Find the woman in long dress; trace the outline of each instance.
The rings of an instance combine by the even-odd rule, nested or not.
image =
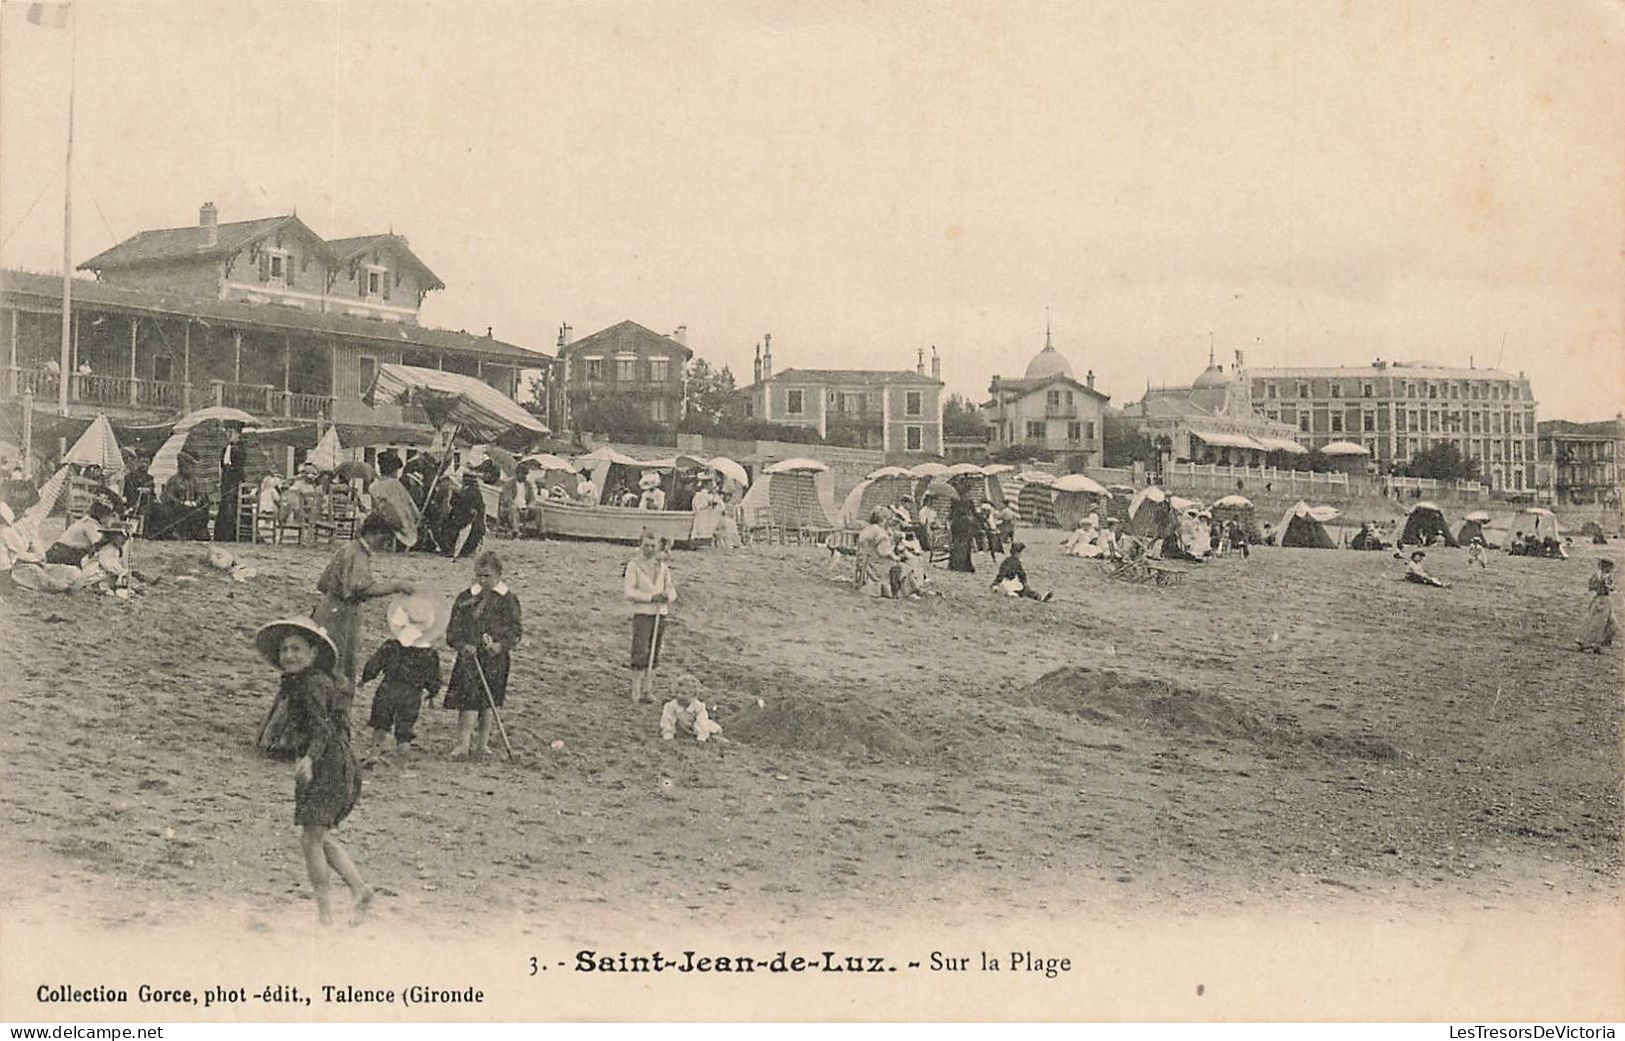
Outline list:
[[[973,509],[962,500],[955,499],[950,507],[949,528],[950,539],[949,570],[974,573],[972,558],[977,522]]]
[[[1593,596],[1583,618],[1577,640],[1580,649],[1601,653],[1603,647],[1612,644],[1616,631],[1616,625],[1613,618],[1611,594],[1614,590],[1614,562],[1608,558],[1598,561],[1598,568],[1588,581],[1588,590]]]

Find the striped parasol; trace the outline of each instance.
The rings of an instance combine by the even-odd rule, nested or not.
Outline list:
[[[104,414],[98,414],[90,425],[63,457],[63,462],[100,467],[108,484],[116,485],[125,471],[124,457],[110,423]]]
[[[342,447],[339,440],[336,428],[330,426],[305,460],[324,473],[335,472],[342,461]]]

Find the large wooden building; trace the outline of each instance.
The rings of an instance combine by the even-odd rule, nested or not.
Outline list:
[[[545,362],[547,357],[495,338],[423,327],[418,320],[423,298],[444,284],[394,233],[325,241],[295,215],[221,224],[212,205],[203,206],[197,226],[142,232],[80,265],[97,279],[75,278],[71,292],[69,388],[70,412],[159,420],[214,403],[237,407],[256,415],[335,422],[354,445],[399,439],[418,432],[423,417],[386,404],[373,409],[361,401],[381,363],[399,363],[474,375],[512,398],[519,389],[519,371]],[[0,335],[5,337],[5,371],[0,396],[14,401],[30,394],[38,407],[55,407],[59,394],[62,290],[60,277],[5,270],[0,276]]]

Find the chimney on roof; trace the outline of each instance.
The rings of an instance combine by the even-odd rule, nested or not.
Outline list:
[[[561,353],[566,344],[566,330],[567,326],[561,323],[557,337],[556,345]]]
[[[486,338],[489,339],[493,338],[493,327],[488,325],[487,329]]]
[[[687,325],[678,325],[676,330],[672,333],[670,338],[682,345],[687,347]]]
[[[934,344],[932,348],[931,375],[934,380],[941,381],[941,363],[937,348]]]
[[[216,207],[211,201],[203,204],[199,211],[199,227],[205,230],[205,246],[212,247],[218,244],[218,212]]]
[[[1238,373],[1244,366],[1244,352],[1240,349],[1236,349],[1234,353],[1235,360],[1234,367]]]
[[[763,366],[761,345],[759,341],[755,346],[755,357],[753,366],[754,382],[760,384],[763,378]]]
[[[917,348],[917,356],[916,371],[917,375],[923,376],[925,372],[924,353],[924,348]]]
[[[573,344],[573,326],[567,323],[562,326],[563,336],[563,342],[565,346]]]
[[[1091,368],[1086,374],[1086,386],[1090,389],[1094,389],[1095,383],[1095,373]]]
[[[763,375],[763,380],[772,379],[771,333],[764,333],[763,361]]]

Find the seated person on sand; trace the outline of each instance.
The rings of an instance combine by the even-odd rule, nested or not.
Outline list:
[[[888,596],[890,569],[895,560],[893,544],[885,524],[891,512],[884,507],[876,507],[870,514],[869,522],[862,529],[857,537],[855,557],[855,586],[859,592],[869,592],[873,589],[878,596]]]
[[[890,570],[890,584],[892,596],[917,600],[928,591],[927,584],[929,580],[924,567],[925,557],[924,552],[915,534],[908,529],[901,529],[892,533],[895,540],[894,551],[896,562]]]
[[[208,540],[212,516],[207,492],[202,482],[195,476],[190,456],[183,454],[178,459],[176,472],[163,484],[155,517],[156,530],[152,537],[176,539]]]
[[[1422,562],[1426,554],[1419,549],[1411,553],[1405,576],[1405,581],[1440,588],[1449,588],[1449,583],[1435,578],[1429,575],[1422,566]]]
[[[1010,545],[1009,553],[1001,563],[991,588],[1002,590],[1008,595],[1049,602],[1052,598],[1054,593],[1046,593],[1041,596],[1031,588],[1019,555],[1025,548],[1023,543],[1015,542]]]
[[[1094,513],[1082,518],[1077,527],[1064,544],[1065,554],[1083,558],[1098,558],[1104,554],[1099,541],[1099,534]]]
[[[1384,544],[1372,528],[1370,522],[1362,522],[1360,529],[1351,541],[1351,548],[1355,550],[1378,550],[1386,548]]]

